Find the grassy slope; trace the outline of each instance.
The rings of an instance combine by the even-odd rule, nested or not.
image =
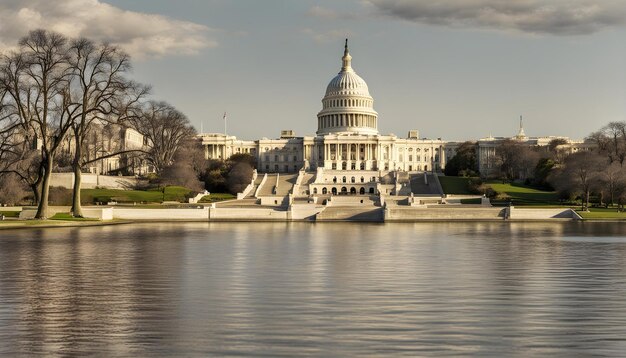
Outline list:
[[[190,191],[189,189],[181,187],[171,186],[165,187],[165,196],[162,189],[157,189],[145,191],[133,190],[103,189],[82,189],[81,194],[84,198],[83,202],[87,203],[91,203],[95,201],[102,202],[114,201],[121,202],[151,202],[174,201],[185,202],[185,197]]]
[[[492,187],[496,191],[506,193],[509,197],[510,195],[513,205],[558,205],[559,203],[556,192],[552,191],[545,191],[541,190],[521,184],[513,183],[507,183],[503,184],[500,182],[488,182],[487,184]]]
[[[438,178],[441,184],[443,190],[445,194],[470,195],[474,194],[469,191],[469,186],[468,186],[470,178],[464,177],[443,176],[439,176]]]
[[[202,203],[210,203],[222,201],[227,200],[236,199],[236,196],[233,195],[229,193],[211,193],[210,195],[206,195],[202,198],[201,198],[199,202]]]
[[[590,212],[577,211],[579,215],[580,215],[585,219],[607,219],[611,220],[620,219],[626,220],[626,212],[619,212],[614,208],[604,209],[606,208],[590,208]]]

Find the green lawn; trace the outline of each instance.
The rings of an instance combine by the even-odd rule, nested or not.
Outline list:
[[[73,221],[99,221],[98,219],[92,218],[76,218],[72,217],[69,213],[56,213],[52,218],[51,216],[50,220]]]
[[[438,178],[441,184],[444,194],[470,195],[475,194],[469,191],[469,184],[470,178],[466,177],[443,176],[439,176]]]
[[[610,219],[608,220],[622,219],[626,220],[626,212],[619,212],[614,208],[604,209],[606,208],[590,208],[588,212],[577,210],[577,213],[585,219]]]
[[[165,193],[163,193],[163,188],[144,191],[136,190],[100,189],[81,189],[82,203],[89,204],[96,202],[105,202],[114,201],[122,203],[132,203],[134,202],[138,203],[145,202],[150,203],[166,201],[173,201],[186,202],[186,195],[192,191],[183,187],[171,186],[165,187]]]
[[[210,195],[206,195],[198,201],[200,202],[198,203],[212,203],[221,201],[228,200],[236,199],[236,196],[229,193],[211,193]]]
[[[559,201],[556,192],[552,191],[546,191],[521,184],[515,183],[487,182],[487,184],[492,187],[496,192],[505,193],[511,198],[512,205],[559,205]]]
[[[0,214],[4,215],[7,218],[18,218],[20,213],[20,211],[0,211]]]

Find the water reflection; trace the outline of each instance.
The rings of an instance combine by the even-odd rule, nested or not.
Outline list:
[[[189,355],[345,356],[432,355],[621,355],[626,348],[626,238],[626,226],[615,224],[466,223],[460,224],[210,224],[169,224],[0,232],[0,355],[72,355],[81,354],[158,356]]]

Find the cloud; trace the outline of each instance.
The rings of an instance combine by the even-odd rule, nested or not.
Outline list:
[[[331,30],[323,32],[318,32],[310,28],[306,28],[301,31],[305,34],[312,38],[315,42],[319,44],[340,40],[347,38],[353,37],[353,33],[351,31],[343,29],[339,29]]]
[[[136,58],[159,57],[171,54],[194,54],[202,49],[217,46],[216,40],[210,37],[214,30],[203,25],[174,19],[165,16],[124,10],[97,0],[3,0],[0,4],[0,49],[13,47],[28,31],[39,28],[56,31],[71,37],[83,36],[98,41],[106,41],[120,46]]]
[[[367,5],[373,9],[375,13],[418,23],[455,27],[485,28],[536,34],[571,35],[580,35],[591,34],[607,28],[622,26],[626,25],[626,0],[461,0],[366,0]]]
[[[314,6],[307,11],[308,15],[325,19],[335,19],[338,17],[338,13],[334,10],[319,6]]]

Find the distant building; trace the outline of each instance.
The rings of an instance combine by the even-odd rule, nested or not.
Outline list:
[[[478,150],[477,155],[478,169],[482,177],[486,177],[497,173],[500,164],[496,153],[497,147],[507,140],[512,140],[529,147],[540,148],[547,151],[552,141],[556,140],[560,140],[564,143],[557,146],[556,150],[565,155],[577,152],[583,150],[589,150],[597,146],[593,142],[578,140],[573,140],[567,137],[561,136],[528,137],[525,133],[521,116],[520,119],[520,126],[517,135],[510,137],[496,137],[490,136],[477,140]],[[462,142],[447,142],[445,151],[448,157],[454,156],[458,147]]]
[[[135,130],[124,126],[107,124],[103,124],[96,123],[90,130],[83,153],[85,160],[89,162],[83,169],[86,172],[103,175],[144,175],[148,173],[154,172],[154,168],[144,159],[142,153],[132,152],[125,152],[136,149],[147,150],[148,146],[142,134]],[[68,135],[63,146],[61,155],[71,159],[75,150],[74,143],[74,136]],[[90,161],[101,157],[102,159]]]

